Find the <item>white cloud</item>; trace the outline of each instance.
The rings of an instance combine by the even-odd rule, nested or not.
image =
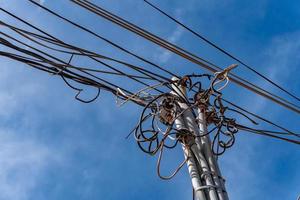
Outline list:
[[[299,64],[300,52],[300,32],[295,32],[291,33],[285,34],[284,35],[276,37],[273,39],[271,44],[269,48],[267,48],[266,54],[268,58],[267,65],[270,66],[269,71],[268,73],[270,77],[282,82],[295,72]]]
[[[182,36],[184,32],[184,29],[180,26],[176,26],[176,27],[172,32],[166,39],[168,42],[176,44],[178,40],[179,41]],[[163,48],[159,48],[159,53],[155,56],[157,60],[162,63],[166,63],[171,57],[173,53],[168,50],[167,50]],[[175,12],[175,17],[176,19],[180,19],[180,17],[183,13],[183,10],[181,9],[176,9]]]
[[[40,177],[51,164],[52,163],[57,161],[56,155],[49,149],[36,141],[29,139],[25,139],[18,136],[11,130],[5,130],[1,129],[0,134],[0,199],[11,200],[23,200],[30,199],[31,190],[35,188],[39,182]]]
[[[260,67],[265,67],[262,69],[258,69],[261,73],[265,75],[270,79],[287,89],[289,91],[296,90],[297,86],[300,82],[297,77],[296,74],[300,64],[299,60],[300,56],[300,32],[293,32],[274,37],[271,41],[269,45],[263,50],[263,54],[264,60],[261,62]],[[251,111],[255,113],[259,113],[264,110],[267,106],[274,105],[278,105],[265,98],[255,98],[254,99],[252,95],[250,98],[243,98],[244,104],[251,105]],[[283,93],[278,93],[280,90],[263,79],[257,76],[255,80],[250,81],[272,93],[276,94],[280,96],[287,96]],[[273,112],[271,117],[276,117],[277,113]],[[294,83],[287,85],[288,84],[283,85],[283,83]],[[277,106],[281,108],[281,106]]]
[[[42,5],[44,4],[46,0],[36,0],[34,1]]]
[[[60,159],[53,156],[55,151],[41,144],[33,138],[23,139],[16,136],[16,134],[9,130],[1,129],[0,134],[0,199],[11,200],[19,199],[21,200],[30,198],[30,192],[37,186],[40,178],[50,165],[56,162]],[[226,175],[227,182],[232,183],[232,192],[236,192],[234,187],[238,187],[238,192],[229,194],[234,195],[235,199],[243,199],[243,194],[251,188],[251,192],[255,192],[253,186],[254,180],[259,181],[260,178],[255,179],[256,170],[251,164],[255,157],[257,143],[251,143],[251,145],[242,147],[233,147],[236,151],[225,161]],[[269,66],[273,66],[270,71],[272,78],[279,79],[283,82],[292,72],[289,70],[287,77],[282,77],[281,73],[289,64],[289,60],[295,56],[299,55],[299,41],[299,35],[291,38],[289,34],[284,37],[277,37],[268,48],[267,55],[265,63]],[[0,87],[3,92],[0,95],[0,116],[7,118],[13,113],[20,108],[20,102],[27,98],[28,103],[32,98],[45,94],[37,83],[31,86],[21,81],[23,87],[16,87],[12,89],[5,89]],[[173,43],[179,41],[183,34],[183,30],[179,27],[176,27],[167,39]],[[72,113],[69,115],[74,115],[79,114],[63,102],[61,106],[53,106],[52,109],[56,109],[61,108],[59,114]],[[172,56],[170,52],[161,49],[160,54],[158,57],[161,62],[167,62]],[[260,101],[253,104],[253,99],[247,101],[256,107],[251,107],[258,112],[263,108],[265,101]],[[108,150],[116,149],[116,143],[109,143]],[[101,120],[106,120],[111,111],[101,115]],[[176,15],[180,15],[180,11],[176,11]],[[85,173],[84,176],[87,177],[91,174]],[[72,112],[63,112],[67,110],[72,110]],[[2,77],[3,73],[0,73],[0,80]],[[55,101],[56,96],[50,101]],[[6,82],[1,81],[2,86]],[[39,1],[43,4],[45,0]],[[56,105],[58,102],[51,102]],[[24,95],[14,95],[14,94],[23,94]],[[103,155],[109,156],[108,153]],[[38,84],[45,84],[40,82]],[[13,95],[10,91],[13,91]],[[239,139],[237,142],[241,142]],[[238,175],[244,175],[239,177]]]
[[[260,174],[264,174],[262,170],[267,170],[271,167],[269,162],[273,159],[277,159],[275,154],[280,154],[279,150],[274,150],[274,155],[269,155],[268,160],[266,160],[262,163],[256,163],[260,155],[257,153],[265,153],[257,151],[264,145],[265,138],[260,137],[253,135],[247,135],[247,137],[240,137],[243,135],[237,134],[237,144],[230,150],[226,154],[221,163],[228,181],[227,182],[227,187],[229,184],[229,194],[232,199],[255,199],[261,192],[260,185],[268,184],[268,191],[272,186],[272,178],[268,177],[261,177],[257,178]],[[278,83],[284,83],[290,81],[288,79],[297,78],[295,73],[300,64],[298,61],[300,57],[300,32],[294,32],[275,37],[272,39],[270,44],[264,49],[264,60],[261,66],[267,66],[267,76]],[[279,114],[279,112],[273,109],[275,107],[268,104],[269,101],[263,98],[258,99],[252,97],[250,98],[243,98],[243,104],[251,105],[251,111],[259,114],[265,111],[267,108],[272,110],[272,115],[267,116],[270,120],[275,119]],[[268,89],[269,91],[274,92],[274,88],[269,86],[264,80],[257,79],[256,84]],[[246,192],[251,188],[251,194]],[[271,198],[276,193],[270,195]],[[289,88],[293,87],[289,84]],[[261,168],[257,168],[258,164]],[[296,85],[296,82],[292,82]]]
[[[172,33],[167,39],[167,41],[172,42],[170,43],[175,43],[179,40],[183,33],[183,28],[182,28],[179,26],[177,26],[175,30]],[[161,48],[160,51],[160,55],[159,53],[158,60],[162,63],[166,63],[171,57],[173,53],[168,50],[165,50]]]
[[[47,98],[47,90],[51,85],[46,85],[47,81],[38,81],[46,76],[34,77],[37,75],[23,65],[6,59],[1,59],[2,65],[0,69],[0,118],[1,122],[0,129],[0,200],[24,200],[31,199],[32,192],[40,183],[40,178],[47,173],[47,169],[51,168],[54,165],[61,164],[63,152],[57,153],[57,150],[49,146],[43,144],[38,140],[36,136],[41,130],[37,129],[41,121],[42,116],[40,115],[41,107],[48,107],[45,101]]]

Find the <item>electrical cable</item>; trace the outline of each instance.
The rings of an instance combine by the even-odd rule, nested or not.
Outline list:
[[[53,66],[55,67],[48,67],[40,63],[38,63],[34,60],[32,59],[28,59],[23,56],[18,55],[1,51],[0,55],[22,62],[36,68],[40,70],[46,71],[53,74],[58,74],[58,71],[59,72],[65,82],[70,86],[63,77],[65,76],[67,78],[72,79],[82,84],[90,85],[95,87],[104,89],[113,93],[113,94],[117,94],[117,90],[110,87],[111,86],[115,87],[116,88],[122,88],[106,81],[105,80],[98,77],[93,76],[87,72],[84,71],[80,69],[78,70],[80,71],[95,78],[104,82],[110,86],[105,85],[83,76],[70,71],[68,69],[64,68],[62,68],[64,69],[59,71],[63,65],[62,64],[54,63],[54,62],[47,59],[42,56],[27,50],[15,46],[2,38],[1,38],[0,42],[5,45],[16,50],[34,57],[37,59],[39,59],[44,62]],[[54,58],[59,61],[64,63],[64,65],[67,64],[63,61],[59,60],[59,59],[52,56],[50,57]],[[132,93],[125,89],[121,89],[123,90],[130,94]],[[75,99],[80,100],[78,97],[79,93],[78,92]],[[83,89],[75,89],[79,92],[83,91],[81,90]],[[66,74],[66,72],[70,73],[72,74]],[[72,68],[76,69],[76,66]],[[70,88],[74,89],[74,86]],[[98,92],[97,97],[99,93],[100,92]]]
[[[4,12],[14,18],[20,21],[34,29],[52,38],[57,42],[63,43],[63,45],[66,45],[71,48],[82,53],[83,55],[91,57],[89,56],[93,55],[93,57],[98,57],[116,62],[132,68],[136,70],[143,70],[149,74],[151,74],[168,81],[171,80],[160,75],[141,68],[116,59],[114,59],[104,56],[85,50],[81,49],[82,48],[77,48],[71,45],[64,43],[53,36],[43,31],[35,26],[34,26],[26,21],[6,10],[2,8],[0,8],[0,10]],[[168,71],[171,75],[173,75],[172,73]],[[158,66],[159,67],[158,69],[162,68]],[[168,70],[164,70],[162,71],[166,71]],[[174,76],[176,76],[175,73]],[[18,30],[20,30],[19,28]],[[40,35],[39,37],[41,37]],[[43,39],[45,39],[44,37]],[[91,55],[89,55],[90,53]],[[146,75],[145,73],[144,75]],[[36,37],[36,34],[35,35]]]
[[[84,1],[76,0],[70,0],[80,6],[87,9],[94,13],[111,21],[149,40],[187,59],[215,73],[217,70],[208,65],[200,61],[209,62],[183,49],[152,34],[121,18],[117,16],[90,2],[83,0]],[[268,94],[272,94],[258,87],[253,87],[254,84],[250,84],[253,86],[246,85],[250,83],[250,82],[240,78],[237,76],[231,73],[234,78],[230,77],[232,81],[246,88],[251,91],[271,100],[276,103],[300,114],[299,106],[296,105],[280,97],[281,100],[278,100],[278,96]],[[39,4],[35,3],[37,5],[42,8],[46,9],[48,11],[49,9]],[[33,3],[32,0],[28,0]],[[52,12],[54,11],[49,11]]]
[[[110,58],[103,56],[97,55],[95,56],[110,60],[114,61],[118,63],[124,64],[124,65],[133,69],[148,76],[150,80],[151,79],[154,79],[153,76],[151,76],[147,74],[145,74],[145,72],[155,75],[158,75],[146,70],[143,73],[142,70],[144,70],[144,69],[131,65],[127,63],[123,62],[113,59],[108,59]],[[113,70],[118,72],[118,70],[107,64],[103,62],[98,60],[98,58],[93,58],[95,57],[87,54],[86,56],[87,56],[96,61],[104,65]],[[11,28],[19,34],[20,34],[23,36],[25,35],[19,31],[22,29],[15,30],[17,29],[14,27],[8,26]],[[85,54],[80,54],[73,52],[72,55],[83,55],[85,56]],[[30,41],[36,42],[36,41],[31,38],[25,37],[28,39],[30,39]],[[9,26],[6,24],[2,23],[2,25],[4,25]],[[141,77],[145,79],[147,78],[145,77]],[[40,44],[40,42],[38,42],[36,43]],[[49,46],[43,45],[44,46],[48,47]],[[66,53],[64,50],[63,53]],[[67,52],[67,53],[71,53],[72,52]],[[166,79],[165,77],[162,78]],[[58,51],[61,52],[63,52],[62,51]],[[23,29],[22,31],[24,31]],[[158,80],[157,78],[156,80]],[[24,46],[24,43],[23,44]]]
[[[34,65],[38,65],[36,63]],[[91,56],[92,54],[89,54]],[[116,94],[116,92],[115,93]],[[33,64],[32,64],[33,65]],[[239,108],[240,109],[240,108]],[[274,125],[274,124],[273,124]]]
[[[37,30],[53,38],[54,38],[54,37],[50,35],[38,28],[34,26],[22,19],[11,13],[7,11],[2,8],[0,8],[0,10],[1,10],[7,14],[18,20],[35,29],[36,30]],[[112,60],[116,62],[121,63],[127,66],[131,67],[133,66],[129,64],[125,64],[124,62],[117,61],[116,59],[109,59]],[[162,70],[170,73],[172,73],[164,69],[159,66],[157,66],[158,69],[162,69]],[[82,52],[80,48],[79,50],[78,48],[76,49],[80,52]],[[153,66],[156,67],[155,64],[152,63]],[[95,58],[92,57],[90,58],[95,60]],[[175,77],[179,77],[178,76],[174,74]],[[142,60],[143,62],[143,58],[139,58]],[[90,57],[90,55],[86,55],[89,57]],[[169,80],[169,79],[164,78],[164,79]],[[110,42],[112,43],[111,40]],[[150,62],[149,60],[148,63]]]
[[[239,106],[223,98],[222,98],[224,101],[240,110],[249,114],[266,122],[270,124],[274,125],[279,128],[285,130],[289,131],[285,128],[284,128],[281,126],[274,123],[259,116],[246,110],[247,109],[242,108]]]
[[[295,140],[287,138],[272,134],[273,133],[275,132],[271,131],[267,131],[255,129],[241,125],[237,124],[237,128],[241,130],[247,131],[248,132],[257,134],[270,137],[285,141],[290,143],[294,143],[295,144],[300,145],[300,140]]]
[[[300,101],[300,98],[288,91],[281,86],[277,83],[276,83],[269,78],[259,72],[244,62],[240,59],[234,56],[228,52],[200,34],[173,17],[169,14],[162,10],[162,9],[146,0],[144,0],[144,2],[159,12],[173,21],[199,38],[218,50],[231,58],[239,63],[265,80],[281,90],[290,96],[299,101]]]
[[[115,72],[102,70],[93,69],[89,68],[79,67],[73,67],[68,65],[67,67],[70,68],[78,69],[87,71],[100,73],[114,75],[120,76],[124,76],[123,74],[119,72]],[[5,36],[6,37],[11,39],[23,45],[29,47],[27,48],[32,48],[32,47],[17,39],[12,37],[1,31],[0,30],[0,34]],[[134,75],[130,75],[128,74],[129,77],[132,77],[137,79],[141,79],[154,80],[148,77]],[[66,52],[67,51],[62,51],[60,52],[66,53]],[[40,44],[46,47],[47,47],[46,45],[42,44]],[[67,52],[67,53],[71,53],[72,52]],[[36,59],[35,61],[37,61]]]
[[[113,42],[86,28],[72,21],[67,19],[45,7],[33,1],[29,0],[32,3],[42,8],[48,12],[56,16],[81,29],[89,33],[102,40],[115,47],[140,60],[157,68],[167,73],[172,76],[178,76],[173,73],[161,67],[146,59],[141,57],[136,54]],[[0,9],[2,10],[1,7]]]
[[[285,132],[256,129],[237,124],[235,119],[227,116],[227,111],[234,112],[246,118],[254,124],[258,125],[254,120],[245,114],[245,110],[240,111],[223,105],[222,91],[227,85],[229,81],[228,74],[231,69],[235,67],[234,65],[230,66],[222,71],[216,71],[214,76],[206,74],[192,74],[171,80],[142,68],[71,45],[60,40],[39,29],[27,22],[29,26],[37,30],[44,35],[39,34],[15,27],[0,21],[0,26],[5,26],[19,35],[23,39],[18,39],[6,33],[2,28],[0,32],[0,44],[6,47],[9,51],[0,51],[0,55],[54,75],[60,76],[67,86],[76,91],[75,99],[85,103],[90,103],[98,98],[102,89],[107,91],[115,96],[119,97],[123,100],[122,104],[131,101],[143,107],[143,109],[137,125],[132,132],[140,149],[144,152],[152,156],[158,153],[157,166],[156,170],[159,177],[165,180],[173,178],[187,162],[190,156],[195,157],[195,165],[200,171],[203,170],[201,177],[204,185],[196,189],[203,189],[220,189],[225,192],[224,183],[218,185],[207,183],[206,176],[211,176],[213,179],[215,175],[209,169],[205,171],[201,160],[195,152],[199,151],[193,145],[210,135],[213,139],[211,147],[211,151],[216,158],[221,155],[235,143],[235,134],[240,130],[262,135],[286,141],[291,143],[300,144],[300,141],[291,138],[290,136],[300,138],[300,135],[289,131]],[[195,118],[191,117],[192,120],[197,120],[195,112],[196,109],[202,109],[207,116],[207,125],[215,126],[205,134],[197,134],[197,130],[190,130],[176,126],[175,121],[182,117],[186,111],[190,111]],[[178,144],[182,144],[188,151],[188,155],[169,176],[163,176],[160,169],[165,148],[170,149],[176,148]],[[94,74],[92,72],[112,74],[128,78],[147,87],[144,88],[134,93]],[[79,58],[85,57],[109,68],[114,72],[84,67],[77,67],[72,60],[75,56]],[[80,97],[83,89],[79,87],[75,83],[98,89],[94,97],[88,99]],[[140,74],[129,74],[103,61],[112,61],[115,63],[122,64]],[[199,78],[207,78],[211,81],[208,89],[202,88],[202,83]],[[182,87],[186,88],[194,98],[189,98],[180,88]],[[283,128],[267,120],[264,120],[279,128]],[[60,56],[55,56],[49,52],[53,51]],[[147,81],[155,81],[155,84],[149,84]],[[61,56],[67,57],[68,61],[65,59],[58,57]],[[216,173],[218,180],[222,176]],[[208,156],[202,158],[207,162]],[[198,82],[193,82],[196,77]],[[186,107],[180,107],[184,103]],[[30,44],[25,42],[30,40]],[[140,76],[141,73],[146,76]],[[159,92],[154,94],[154,91]],[[213,97],[212,102],[210,97]]]

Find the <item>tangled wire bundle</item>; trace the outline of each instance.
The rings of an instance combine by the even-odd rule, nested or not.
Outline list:
[[[236,112],[248,118],[251,122],[255,123],[253,120],[233,109],[224,106],[222,102],[222,95],[221,90],[225,87],[228,82],[227,74],[217,73],[213,78],[209,75],[191,75],[185,76],[179,80],[170,82],[169,85],[171,89],[173,86],[172,92],[154,96],[152,98],[144,108],[141,114],[138,124],[134,130],[134,135],[138,145],[142,151],[150,155],[154,155],[159,152],[157,167],[158,175],[163,179],[170,179],[177,173],[187,160],[188,156],[186,158],[170,176],[165,177],[160,174],[160,165],[164,148],[172,149],[176,147],[178,143],[180,143],[185,146],[188,144],[187,139],[191,137],[194,139],[198,137],[204,137],[212,134],[212,143],[211,148],[214,155],[218,156],[224,153],[228,148],[232,147],[235,141],[235,134],[239,131],[235,119],[226,117],[228,111]],[[192,112],[196,122],[197,117],[194,110],[199,108],[204,109],[206,117],[206,125],[212,128],[206,133],[198,135],[184,128],[180,128],[176,127],[176,121],[188,110]],[[198,78],[201,77],[207,77],[211,82],[209,88],[204,90],[200,81],[193,81],[194,78]],[[185,94],[180,94],[180,87],[188,89],[193,98],[191,98]],[[186,104],[187,108],[182,109],[181,104]]]

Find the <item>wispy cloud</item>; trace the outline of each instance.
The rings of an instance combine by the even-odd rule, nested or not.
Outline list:
[[[175,43],[179,40],[183,33],[183,28],[182,28],[179,26],[177,26],[175,30],[172,33],[167,39],[167,41],[172,42],[170,43]],[[161,48],[160,50],[160,54],[158,56],[158,60],[162,63],[166,63],[171,57],[173,53],[167,50],[165,50]]]
[[[261,54],[262,54],[264,58],[261,62],[260,67],[262,66],[265,68],[257,70],[264,74],[270,79],[289,90],[293,93],[297,89],[300,82],[297,77],[296,74],[300,64],[299,60],[300,58],[300,32],[297,31],[277,36],[271,39],[270,43],[264,49]],[[256,113],[260,113],[264,110],[263,108],[269,107],[274,104],[269,104],[270,101],[265,98],[253,98],[252,96],[248,98],[243,98],[243,104],[252,104],[251,108],[252,112]],[[258,76],[256,79],[252,79],[253,82],[261,87],[266,89],[270,92],[280,95],[284,93],[279,93],[277,88]],[[272,118],[276,117],[277,113],[273,111]],[[293,83],[291,84],[284,84],[282,83]]]
[[[77,126],[70,131],[60,130],[64,141],[58,157],[57,150],[48,145],[43,145],[36,137],[25,137],[21,134],[26,131],[28,127],[10,128],[0,125],[0,199],[11,200],[21,200],[32,199],[32,190],[37,189],[41,182],[41,178],[49,169],[63,160],[63,164],[70,166],[65,169],[69,172],[78,167],[78,171],[69,176],[75,177],[71,182],[76,182],[79,189],[66,192],[64,179],[55,177],[53,181],[58,181],[62,188],[61,197],[65,193],[75,193],[83,188],[87,188],[84,192],[87,196],[99,192],[99,187],[109,188],[98,195],[102,198],[104,194],[113,194],[116,200],[121,195],[131,193],[136,190],[137,195],[141,190],[153,191],[148,189],[153,187],[156,192],[161,185],[157,186],[155,182],[144,184],[144,180],[155,175],[144,174],[136,177],[137,169],[148,167],[144,159],[150,159],[132,153],[136,153],[136,147],[129,153],[125,151],[120,139],[123,135],[114,134],[118,126],[123,127],[130,121],[128,115],[132,114],[131,109],[124,119],[125,123],[109,123],[115,117],[116,111],[112,110],[109,103],[109,99],[94,107],[81,107],[82,114],[76,106],[63,102],[67,99],[61,96],[65,93],[59,90],[65,86],[57,87],[46,83],[37,78],[40,74],[35,76],[26,74],[17,76],[13,76],[16,72],[14,67],[6,72],[2,71],[13,66],[0,63],[6,67],[0,68],[0,120],[7,120],[23,109],[25,104],[30,105],[27,109],[25,118],[34,128],[39,120],[49,114],[51,119],[56,122],[56,129],[60,129],[69,118],[79,117],[78,124],[83,121],[92,120],[81,127]],[[261,186],[263,182],[272,185],[268,177],[257,176],[258,170],[266,170],[267,167],[261,169],[258,162],[258,153],[263,153],[262,148],[257,148],[262,144],[259,137],[241,137],[237,134],[237,141],[235,146],[225,154],[223,165],[224,175],[227,181],[232,199],[259,199],[254,197],[261,196],[261,191],[257,185]],[[262,66],[270,66],[269,76],[279,82],[284,82],[292,77],[297,67],[295,60],[299,59],[300,33],[291,33],[274,38],[265,51],[265,59]],[[252,99],[244,99],[254,112],[261,112],[265,105],[266,101],[256,101]],[[167,39],[175,44],[182,38],[183,30],[179,27],[174,27]],[[160,48],[157,58],[162,62],[167,62],[172,58],[172,54]],[[110,192],[109,184],[116,184],[109,181],[117,178],[122,186],[114,192]],[[187,188],[186,195],[190,195],[190,187],[185,181],[182,187],[176,187],[174,191],[182,191],[182,188]],[[45,90],[52,90],[60,94],[56,96],[42,98],[49,93]],[[37,102],[48,104],[47,113],[41,113],[41,106]],[[136,188],[130,184],[132,179],[141,180]],[[12,77],[17,80],[15,86],[6,85]],[[87,134],[88,130],[95,132],[99,135],[96,139]],[[296,190],[298,185],[291,182],[288,186],[290,190]],[[84,156],[78,156],[79,153],[91,154],[92,162]],[[169,184],[174,190],[174,182],[164,182],[165,185]],[[83,184],[77,176],[89,181]],[[126,166],[131,169],[130,173],[124,173]],[[136,163],[126,163],[132,161],[132,157],[136,157]],[[81,164],[88,162],[92,165],[79,166]],[[261,86],[267,86],[261,81],[257,81]],[[65,118],[65,122],[58,123],[61,118]],[[181,11],[177,10],[176,16],[181,15]],[[32,135],[39,134],[37,128]],[[177,195],[183,192],[174,192],[173,195]],[[274,155],[270,155],[268,159],[273,159]],[[44,4],[46,0],[41,0],[40,3]],[[31,101],[36,98],[41,98],[37,101]],[[67,94],[72,94],[72,91],[68,90]],[[83,133],[77,135],[76,130]],[[164,191],[165,196],[171,195]],[[117,157],[112,160],[111,155]],[[97,183],[95,179],[102,179]],[[154,171],[151,165],[149,170]],[[68,96],[73,101],[72,95]],[[132,147],[126,144],[126,148]],[[222,7],[220,10],[227,10]],[[252,193],[249,194],[249,187]],[[122,164],[122,170],[119,169]],[[21,77],[29,77],[26,79]]]
[[[274,37],[269,48],[267,48],[266,53],[267,58],[268,56],[268,60],[266,63],[269,67],[268,75],[272,78],[274,78],[278,81],[282,82],[286,79],[289,79],[291,75],[295,72],[297,68],[300,64],[299,60],[300,56],[300,32],[291,32],[293,33],[288,33],[280,36]]]
[[[172,43],[175,43],[179,41],[182,36],[184,32],[184,29],[180,26],[176,26],[176,27],[172,32],[166,39],[168,41]],[[159,53],[155,56],[157,60],[162,63],[166,63],[172,56],[173,53],[163,48],[159,48]],[[181,9],[176,9],[175,12],[175,18],[180,19],[181,15],[183,14],[183,10]]]
[[[47,1],[45,0],[35,0],[36,2],[42,5]]]
[[[44,146],[37,141],[32,140],[32,138],[28,139],[21,138],[13,130],[7,129],[1,129],[0,132],[0,178],[0,199],[13,200],[24,200],[28,199],[31,195],[31,191],[39,184],[40,180],[40,176],[50,167],[52,163],[57,161],[57,154],[53,153],[50,149]]]
[[[274,185],[268,181],[273,181],[273,179],[269,177],[263,177],[257,178],[261,173],[266,175],[271,166],[269,166],[271,160],[275,160],[277,155],[269,155],[268,160],[264,160],[264,162],[259,164],[254,162],[259,158],[257,149],[261,149],[262,145],[265,145],[264,138],[248,135],[248,138],[241,135],[237,135],[239,138],[238,142],[222,161],[222,164],[224,168],[224,173],[228,177],[230,177],[229,181],[230,194],[233,199],[255,199],[261,194],[261,190],[258,185],[268,184],[269,191]],[[297,67],[299,67],[300,49],[300,32],[294,32],[274,37],[264,51],[264,59],[262,62],[262,66],[267,66],[267,76],[276,82],[281,83],[290,82],[287,80],[297,78],[295,74]],[[261,113],[267,109],[265,108],[272,110],[272,114],[267,117],[273,120],[280,113],[273,108],[275,107],[270,105],[266,99],[251,98],[243,98],[244,103],[251,106],[251,110],[255,113]],[[268,88],[269,91],[275,91],[263,80],[257,79],[256,83],[264,88]],[[289,84],[289,88],[298,87],[296,82],[300,83],[296,79],[293,86]],[[267,199],[277,199],[277,197],[270,195]],[[251,189],[251,194],[245,195],[250,187]],[[260,151],[261,154],[266,152]],[[292,186],[292,179],[290,183]],[[258,169],[257,166],[261,166]]]

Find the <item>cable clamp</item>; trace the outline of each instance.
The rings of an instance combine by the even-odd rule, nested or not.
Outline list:
[[[218,84],[224,81],[226,81],[224,85],[217,89],[217,91],[220,91],[225,88],[229,81],[229,79],[228,75],[230,72],[232,70],[238,66],[237,64],[233,64],[229,66],[222,71],[220,72],[215,72],[214,74],[215,76],[212,86],[213,87]]]
[[[210,171],[206,171],[201,174],[201,179],[204,179],[204,176],[209,175],[213,175],[211,176],[216,177],[220,179],[224,182],[226,181],[223,177],[214,172]]]
[[[203,185],[205,186],[201,186],[194,189],[195,192],[198,191],[206,189],[210,189],[208,190],[212,189],[216,189],[217,192],[220,192],[227,193],[226,190],[223,189],[223,188],[213,185]]]
[[[213,188],[217,189],[220,188],[214,185],[203,185],[205,186],[201,186],[194,189],[195,192],[200,190],[209,189],[213,189]]]

